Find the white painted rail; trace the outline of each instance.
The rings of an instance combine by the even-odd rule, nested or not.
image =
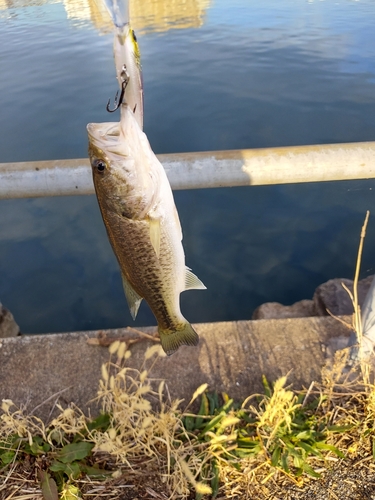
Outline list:
[[[240,150],[170,154],[158,156],[166,171],[173,189],[187,189],[314,182],[375,178],[375,142],[354,143]],[[18,163],[0,163],[0,199],[12,198],[90,194],[94,193],[91,171],[88,159],[75,159],[71,160],[42,161]]]

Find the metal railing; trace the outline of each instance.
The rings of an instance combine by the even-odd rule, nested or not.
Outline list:
[[[190,189],[220,187],[247,186],[332,181],[375,178],[375,142],[364,142],[327,145],[298,146],[290,147],[186,153],[157,155],[164,167],[173,189]],[[42,161],[0,164],[0,199],[14,198],[90,194],[94,193],[90,164],[88,159]]]

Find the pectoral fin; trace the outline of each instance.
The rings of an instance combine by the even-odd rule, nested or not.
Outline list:
[[[206,289],[206,287],[197,276],[193,273],[192,273],[190,269],[186,267],[185,282],[185,290],[194,289]]]
[[[158,218],[152,219],[154,218],[150,218],[149,221],[150,239],[153,247],[158,258],[160,254],[160,240],[161,234],[160,223],[160,219]]]
[[[142,300],[142,298],[133,288],[125,276],[122,273],[122,278],[123,286],[125,294],[130,311],[133,320],[135,320]]]

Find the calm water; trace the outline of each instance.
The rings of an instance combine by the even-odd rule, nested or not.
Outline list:
[[[371,0],[355,1],[253,0],[190,0],[140,1],[134,5],[134,18],[142,54],[145,90],[145,130],[156,153],[329,143],[375,140],[375,3]],[[374,181],[349,182],[175,192],[175,197],[182,223],[187,263],[209,288],[182,294],[182,312],[193,322],[250,318],[254,308],[264,301],[278,301],[287,304],[311,296],[316,286],[329,278],[353,276],[360,227],[367,209],[374,211]],[[104,107],[116,89],[110,26],[96,5],[85,0],[47,3],[0,0],[0,147],[0,162],[86,157],[87,151],[86,123],[111,120]],[[120,275],[106,236],[94,196],[0,201],[0,299],[14,314],[23,332],[49,332],[114,327],[133,324],[122,292]],[[363,261],[362,276],[375,272],[375,222],[370,220]],[[156,323],[146,305],[142,305],[136,326]]]

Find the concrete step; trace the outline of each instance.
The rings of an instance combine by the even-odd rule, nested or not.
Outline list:
[[[313,380],[319,380],[321,369],[329,354],[345,344],[350,334],[350,329],[333,317],[313,317],[309,318],[276,319],[197,324],[195,327],[200,336],[199,347],[183,347],[169,358],[160,358],[151,372],[152,378],[165,379],[172,398],[183,399],[188,402],[196,388],[207,381],[211,390],[224,391],[237,400],[242,400],[251,394],[263,392],[261,380],[263,373],[270,382],[290,372],[288,379],[294,388],[308,387]],[[98,411],[97,405],[91,401],[96,395],[101,372],[101,365],[109,359],[108,348],[94,344],[99,334],[107,339],[136,338],[135,330],[123,328],[114,330],[36,335],[24,335],[17,337],[0,339],[0,399],[10,399],[46,421],[55,414],[57,401],[64,406],[72,401],[86,412],[90,409],[92,416]],[[145,351],[153,342],[146,340],[131,346],[132,355],[127,362],[128,366],[143,369]],[[155,333],[155,327],[138,329],[147,333]],[[341,317],[349,323],[351,317]]]

